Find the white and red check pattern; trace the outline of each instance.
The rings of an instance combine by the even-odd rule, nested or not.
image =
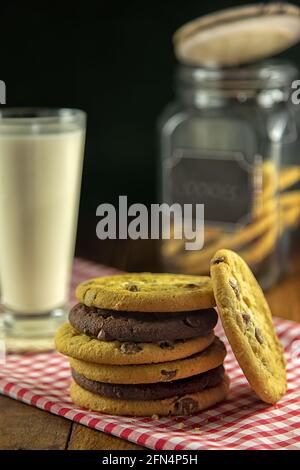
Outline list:
[[[93,428],[103,431],[152,449],[186,450],[205,449],[254,449],[258,450],[281,449],[300,449],[300,325],[286,320],[276,319],[276,328],[285,348],[288,364],[288,372],[289,390],[285,397],[275,406],[269,406],[258,400],[250,389],[229,347],[226,362],[226,368],[231,379],[230,395],[227,401],[213,408],[190,417],[168,418],[155,419],[149,418],[135,418],[111,416],[89,411],[76,406],[71,402],[68,392],[70,377],[68,361],[58,353],[28,354],[9,355],[6,364],[0,367],[0,392],[8,396]],[[116,270],[77,259],[74,265],[72,291],[77,283],[87,278],[116,273]],[[217,331],[228,346],[220,326]]]

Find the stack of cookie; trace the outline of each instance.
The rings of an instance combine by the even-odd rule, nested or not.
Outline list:
[[[79,285],[76,292],[79,302],[70,312],[69,323],[62,326],[56,336],[56,348],[69,357],[73,379],[71,387],[71,395],[74,402],[87,408],[110,414],[141,416],[185,415],[207,408],[224,399],[228,391],[228,379],[224,372],[223,363],[226,353],[224,345],[214,334],[213,330],[217,322],[217,317],[211,281],[209,277],[163,274],[140,273],[119,275],[89,280]]]

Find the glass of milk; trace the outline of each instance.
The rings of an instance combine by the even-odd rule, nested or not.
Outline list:
[[[85,137],[86,116],[83,111],[70,109],[12,109],[0,109],[0,277],[2,314],[6,335],[14,337],[36,337],[51,336],[59,325],[65,318],[76,233]]]

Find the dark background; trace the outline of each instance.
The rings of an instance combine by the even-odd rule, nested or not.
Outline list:
[[[56,2],[17,2],[1,3],[1,71],[0,78],[7,83],[7,106],[50,106],[83,108],[88,114],[88,127],[78,234],[77,253],[91,257],[89,248],[96,243],[96,207],[103,202],[116,202],[119,194],[128,194],[129,203],[135,202],[152,203],[156,196],[156,120],[163,108],[173,98],[172,83],[175,62],[171,40],[173,32],[182,24],[200,15],[223,8],[249,3],[236,1],[164,0],[165,1],[136,0],[119,2],[106,0],[96,3],[87,1],[78,3]],[[295,46],[283,56],[299,62],[299,46]]]

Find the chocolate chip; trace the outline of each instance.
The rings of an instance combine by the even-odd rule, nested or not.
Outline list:
[[[174,346],[172,342],[164,341],[165,342],[160,342],[159,345],[161,349],[174,349]]]
[[[98,335],[97,334],[97,339],[105,341],[107,341],[111,339],[110,335],[109,335],[102,329],[100,329]]]
[[[247,313],[242,313],[242,317],[245,324],[246,325],[248,325],[249,324],[251,320],[251,316]]]
[[[194,288],[199,287],[205,283],[201,282],[198,282],[200,283],[188,283],[183,285],[182,287],[187,288]]]
[[[213,265],[217,265],[225,261],[225,259],[222,255],[221,257],[218,257],[212,260],[211,264]]]
[[[127,342],[126,343],[122,343],[120,347],[121,352],[125,354],[134,354],[142,350],[142,348],[139,344],[135,343]]]
[[[230,286],[234,289],[238,287],[238,284],[236,279],[234,278],[230,278],[229,281]]]
[[[127,290],[133,292],[138,292],[139,290],[138,286],[134,284],[130,284],[125,287],[126,289]]]
[[[255,329],[255,336],[257,340],[261,345],[262,343],[263,345],[264,341],[263,335],[261,331],[257,326]]]
[[[268,364],[265,358],[260,358],[260,360],[263,366],[268,369]]]
[[[229,283],[233,290],[238,300],[240,300],[241,299],[240,292],[237,280],[233,278],[230,278],[229,281]]]
[[[238,320],[237,320],[241,329],[242,329],[245,334],[248,327],[251,322],[251,317],[249,313],[241,312],[237,312],[239,316]]]
[[[169,380],[173,379],[176,375],[177,371],[176,370],[170,371],[165,370],[161,370],[161,375],[168,380]]]
[[[196,319],[192,317],[187,316],[183,321],[183,323],[189,327],[192,327],[197,326],[197,319]]]
[[[175,403],[175,408],[176,414],[181,415],[188,415],[197,411],[198,409],[198,403],[194,400],[190,398],[184,398],[179,401]]]
[[[202,320],[201,316],[197,317],[196,317],[192,315],[187,315],[187,316],[183,321],[184,324],[189,327],[196,328],[202,325]]]

